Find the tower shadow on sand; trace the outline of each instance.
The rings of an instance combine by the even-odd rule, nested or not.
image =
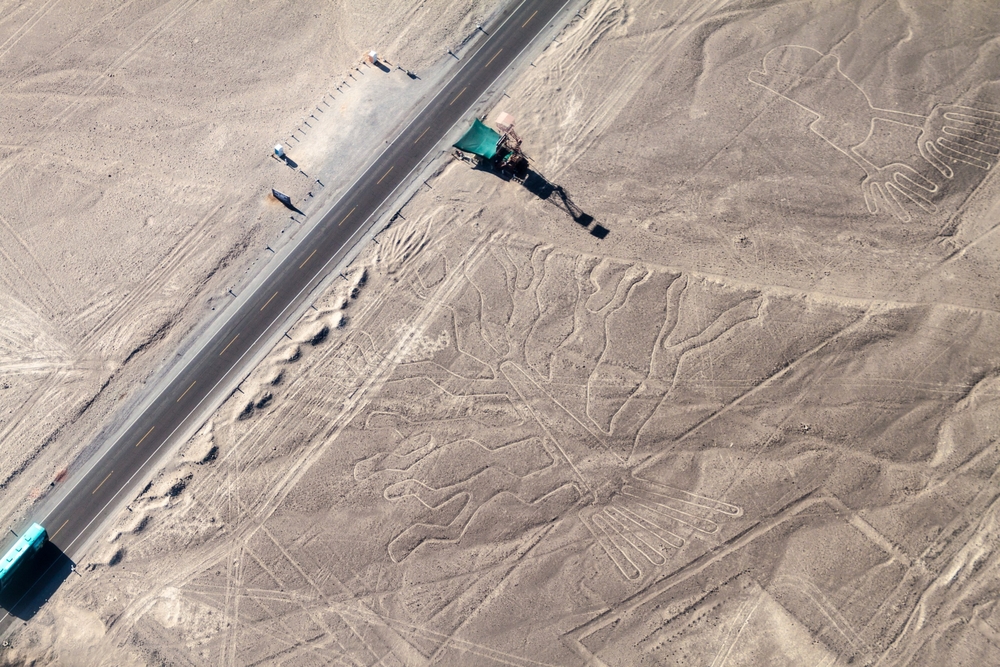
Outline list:
[[[528,168],[523,175],[511,174],[504,171],[497,172],[488,161],[479,159],[475,166],[476,169],[493,173],[506,180],[513,180],[522,184],[530,193],[560,209],[569,215],[573,221],[587,229],[590,234],[599,239],[605,239],[610,231],[605,227],[595,222],[593,217],[582,210],[572,199],[568,192],[561,186],[552,183],[535,170]]]
[[[595,237],[602,239],[608,235],[610,230],[595,222],[593,217],[582,210],[579,206],[575,204],[567,191],[561,186],[552,183],[536,171],[529,169],[523,183],[527,190],[541,199],[550,203],[569,214],[573,221],[586,228]]]

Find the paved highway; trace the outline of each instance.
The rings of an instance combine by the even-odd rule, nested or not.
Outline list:
[[[206,419],[206,411],[224,398],[218,394],[247,375],[251,359],[283,332],[292,314],[340,262],[360,236],[370,217],[406,180],[430,151],[437,149],[454,124],[462,120],[473,105],[565,4],[564,0],[525,0],[507,10],[506,18],[464,62],[455,74],[347,191],[247,299],[228,316],[224,324],[198,344],[198,352],[132,422],[127,429],[87,471],[67,481],[70,491],[44,516],[34,517],[48,529],[51,542],[71,559],[138,484],[151,474],[157,462],[157,453],[172,442],[173,434],[187,432],[194,422]],[[35,587],[0,618],[0,633],[6,630],[15,616],[27,615],[17,606],[39,596],[54,572],[47,568],[39,577]]]

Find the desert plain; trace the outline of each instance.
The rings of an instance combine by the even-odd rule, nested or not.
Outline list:
[[[447,155],[283,340],[133,500],[39,613],[11,637],[0,658],[13,665],[925,665],[1000,664],[1000,472],[1000,184],[1000,9],[988,2],[590,0],[516,71],[484,116],[512,112],[534,175],[522,185]],[[0,172],[5,204],[0,211],[0,509],[12,524],[80,465],[163,366],[298,223],[265,194],[275,186],[317,209],[396,128],[424,89],[454,66],[441,48],[469,48],[503,3],[256,3],[244,9],[212,2],[65,3],[33,0],[0,6]],[[374,46],[422,79],[365,70],[358,57]],[[282,141],[302,169],[291,171],[268,155]]]

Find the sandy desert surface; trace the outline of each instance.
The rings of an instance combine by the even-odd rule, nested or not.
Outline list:
[[[523,187],[456,159],[444,165],[242,386],[151,483],[3,655],[10,664],[127,665],[947,665],[1000,663],[1000,441],[1000,315],[997,157],[1000,153],[1000,10],[987,3],[593,0],[517,78],[490,116],[512,112],[536,174]],[[269,78],[244,96],[240,66],[208,76],[201,93],[193,59],[168,77],[170,52],[191,59],[192,42],[243,44],[251,20],[257,35],[290,9],[276,4],[233,18],[213,4],[126,5],[73,23],[110,21],[126,35],[147,34],[176,11],[193,12],[148,40],[88,63],[107,41],[95,27],[77,37],[32,32],[61,7],[50,0],[7,21],[0,43],[9,134],[2,163],[10,201],[0,222],[4,277],[4,429],[13,435],[3,503],[46,482],[115,409],[115,399],[156,369],[207,312],[213,294],[249,269],[251,249],[211,272],[240,239],[266,240],[285,224],[240,178],[272,179],[264,147],[318,99],[330,74],[304,62],[322,31],[340,30],[342,44],[324,56],[346,72],[365,40],[391,41],[410,69],[441,63],[428,19],[384,7],[335,13],[317,3],[293,20],[320,24],[284,43],[275,71],[300,84],[291,113]],[[494,7],[420,4],[463,35]],[[33,52],[59,40],[63,65],[41,72]],[[297,149],[316,158],[350,140],[333,134]],[[245,118],[236,129],[206,118],[215,104]],[[572,218],[581,210],[609,232],[602,239]],[[156,130],[172,107],[189,125]],[[103,72],[128,62],[124,87]],[[165,172],[168,146],[187,167]],[[110,375],[109,390],[71,420]]]
[[[0,214],[0,431],[0,513],[14,517],[73,461],[142,395],[142,389],[234,291],[238,293],[257,268],[301,226],[269,193],[272,187],[288,194],[308,214],[354,178],[353,170],[393,126],[445,60],[441,44],[458,46],[501,5],[475,0],[398,8],[393,2],[376,3],[266,2],[241,11],[225,3],[197,1],[68,2],[56,0],[0,3],[0,185],[7,201]],[[364,87],[358,82],[373,78],[372,68],[358,67],[362,54],[374,47],[393,62],[424,76],[414,81],[397,69]],[[276,142],[285,144],[300,170],[288,169],[269,155]],[[339,137],[338,151],[324,150]]]

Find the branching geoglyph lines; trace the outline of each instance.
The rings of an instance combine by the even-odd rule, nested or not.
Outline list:
[[[743,514],[739,506],[634,477],[611,452],[599,446],[595,448],[574,424],[574,419],[514,364],[505,364],[501,369],[556,447],[559,454],[593,495],[590,507],[581,513],[581,517],[607,555],[624,577],[631,580],[644,576],[643,562],[653,566],[665,566],[670,552],[683,546],[687,540],[681,533],[699,532],[709,536],[719,531],[718,519],[737,518]]]
[[[571,478],[555,466],[552,458],[538,437],[515,440],[491,449],[472,439],[464,439],[438,445],[430,433],[418,433],[402,441],[394,452],[364,459],[356,464],[354,474],[359,482],[378,481],[386,500],[397,503],[413,499],[426,508],[426,517],[407,527],[389,542],[388,551],[394,562],[401,562],[425,542],[456,542],[464,534],[474,515],[499,494],[510,494],[524,506],[525,512],[537,515],[537,520],[559,516],[575,503],[580,495]],[[512,433],[516,438],[517,426]]]
[[[206,507],[230,507],[226,541],[211,548],[205,558],[177,570],[185,575],[174,584],[183,588],[209,569],[219,568],[227,574],[225,588],[218,591],[227,629],[214,645],[224,664],[240,664],[247,657],[244,653],[251,637],[277,635],[291,636],[274,617],[253,621],[260,608],[272,607],[271,597],[280,597],[276,593],[251,590],[256,584],[246,579],[251,565],[245,546],[266,522],[309,467],[336,439],[335,435],[351,417],[342,410],[357,410],[366,392],[361,391],[350,406],[334,405],[329,386],[331,380],[348,382],[348,375],[362,376],[368,384],[377,384],[389,374],[405,343],[394,328],[375,337],[357,328],[339,343],[315,350],[320,356],[314,361],[319,372],[306,375],[285,372],[281,395],[270,410],[277,412],[266,429],[261,427],[263,420],[216,423],[215,434],[222,452],[218,466],[212,472],[219,483],[213,485],[215,492],[203,501]],[[363,626],[360,635],[350,635],[347,630],[358,624],[357,619],[337,623],[322,606],[306,606],[327,633],[318,645],[343,648],[352,655],[371,654],[373,662],[390,654],[388,646],[374,646],[367,654],[363,645],[373,639]],[[273,456],[272,428],[309,443],[295,458],[295,465],[289,467],[264,465]],[[419,332],[428,313],[436,312],[443,299],[410,304],[419,311],[407,321]],[[362,305],[355,311],[354,326],[362,326],[381,315],[379,310]],[[436,287],[434,296],[447,296],[458,280],[454,274]],[[413,650],[401,642],[390,651],[404,656]],[[473,257],[484,247],[480,244],[469,251]],[[304,417],[301,407],[307,404],[309,416]],[[297,557],[291,551],[285,556],[293,561]],[[332,572],[325,572],[324,580],[333,576]]]
[[[393,397],[370,404],[364,427],[381,429],[393,423],[408,433],[395,451],[365,459],[354,467],[358,483],[374,483],[388,502],[419,508],[387,545],[392,561],[401,562],[427,542],[459,542],[475,519],[500,493],[517,499],[526,515],[553,520],[583,504],[582,520],[626,578],[638,577],[651,565],[665,565],[670,551],[684,546],[691,531],[709,537],[720,531],[720,522],[743,514],[738,506],[632,477],[627,464],[639,432],[673,385],[683,354],[707,345],[740,324],[758,317],[761,300],[755,292],[728,299],[735,304],[709,317],[701,327],[672,340],[688,281],[673,273],[610,260],[564,253],[549,246],[523,246],[494,236],[492,250],[467,266],[457,298],[438,308],[449,317],[438,317],[429,334],[438,346],[414,357],[394,375]],[[494,424],[479,437],[477,424],[458,397],[472,398],[487,406],[501,397],[503,391],[532,418],[533,427]],[[412,414],[407,397],[427,383],[441,395],[437,412]],[[587,401],[575,412],[548,391],[574,384],[589,388]],[[598,392],[614,406],[602,429],[586,413]],[[475,358],[486,370],[467,377],[447,366],[463,359],[454,352]],[[453,413],[463,419],[465,438],[435,435]],[[632,338],[630,326],[642,329],[650,340],[634,349],[620,348]],[[538,459],[532,466],[515,472],[509,468],[513,450],[522,461]],[[542,378],[541,385],[528,374],[526,365]],[[464,472],[441,476],[456,466]],[[478,463],[467,470],[465,461]]]

